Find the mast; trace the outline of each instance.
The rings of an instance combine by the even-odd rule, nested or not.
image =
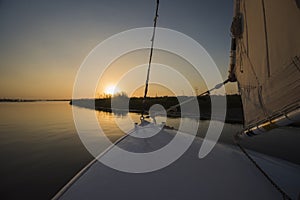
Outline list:
[[[228,78],[230,82],[236,82],[237,80],[234,72],[236,64],[236,43],[238,38],[241,33],[241,30],[238,30],[240,26],[240,17],[239,19],[240,11],[239,12],[240,4],[240,0],[235,0],[234,3],[234,15],[231,27],[231,44],[230,57],[230,61],[229,74]]]
[[[141,116],[142,121],[144,118],[145,106],[148,90],[149,80],[150,72],[152,61],[154,46],[154,42],[156,30],[157,24],[158,15],[159,5],[159,0],[156,0],[156,8],[154,20],[153,29],[153,34],[151,40],[151,46],[150,50],[149,61],[148,66],[146,79],[145,86],[144,94],[143,99],[143,106]]]

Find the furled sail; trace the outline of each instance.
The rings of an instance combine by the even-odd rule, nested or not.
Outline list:
[[[235,13],[231,29],[232,35],[231,63],[230,76],[232,81],[237,80],[240,93],[242,98],[244,114],[245,128],[247,134],[256,134],[278,126],[286,125],[290,123],[300,121],[300,6],[300,1],[296,0],[235,0]]]

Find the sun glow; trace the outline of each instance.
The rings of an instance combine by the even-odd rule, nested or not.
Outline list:
[[[109,85],[111,86],[107,86],[105,89],[105,94],[112,95],[114,95],[116,92],[116,87],[113,85]]]

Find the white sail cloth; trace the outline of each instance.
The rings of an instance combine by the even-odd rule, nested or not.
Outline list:
[[[234,70],[239,86],[242,98],[244,113],[246,127],[252,127],[262,123],[275,117],[297,109],[300,105],[300,10],[295,0],[236,0],[239,1],[238,7],[242,20],[241,24],[243,30],[242,35],[237,38],[236,65]]]

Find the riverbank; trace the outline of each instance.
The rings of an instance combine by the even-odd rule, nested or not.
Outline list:
[[[112,98],[92,99],[81,99],[71,100],[69,104],[76,106],[108,112],[112,112],[116,114],[123,115],[127,114],[128,112],[139,113],[143,110],[143,98],[129,98],[125,96],[120,95]],[[194,114],[192,103],[194,103],[195,99],[191,101],[191,97],[182,96],[180,97],[150,97],[146,99],[145,106],[145,111],[147,114],[152,105],[158,104],[162,106],[167,110],[169,109],[171,110],[167,113],[168,117],[182,117],[180,116],[195,118],[199,118],[199,116]],[[243,124],[243,115],[242,104],[241,99],[239,95],[226,95],[227,103],[227,110],[225,122],[230,123],[236,123]],[[200,120],[211,120],[211,99],[214,99],[216,102],[221,101],[222,96],[200,96],[202,97],[197,97],[197,99],[200,111]],[[180,107],[173,107],[179,104],[179,101],[182,102],[190,101],[187,103],[185,103],[185,107],[190,110],[185,111],[185,113],[181,113]],[[187,105],[190,104],[191,106]]]
[[[11,102],[16,103],[37,102],[50,102],[65,101],[72,101],[69,99],[14,99],[2,98],[1,100],[0,98],[0,102]]]

